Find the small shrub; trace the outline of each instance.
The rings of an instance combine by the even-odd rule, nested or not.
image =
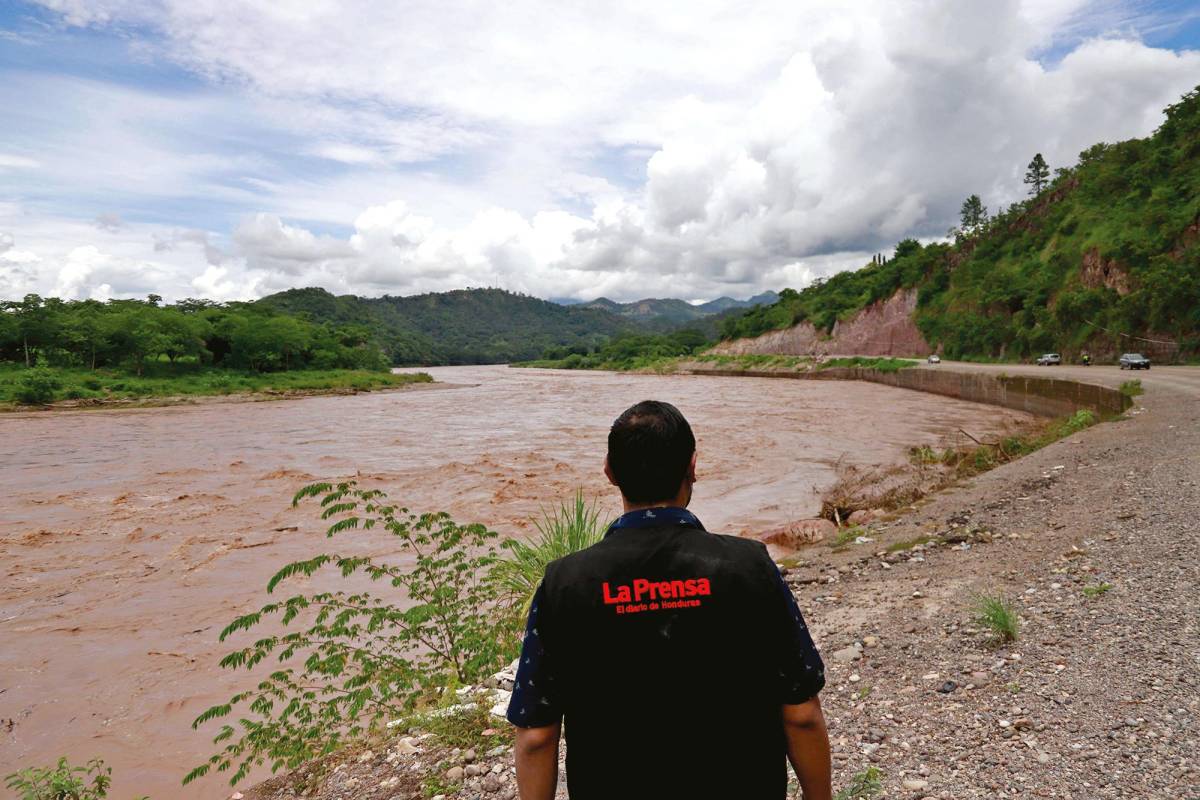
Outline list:
[[[15,792],[19,800],[101,800],[107,797],[107,791],[111,783],[111,768],[105,766],[101,759],[93,759],[84,766],[73,766],[62,756],[55,767],[39,768],[27,768],[6,776],[6,786]],[[138,800],[147,800],[144,796]]]
[[[353,530],[377,531],[393,537],[387,549],[406,553],[412,565],[392,565],[367,556],[320,555],[283,566],[266,585],[269,593],[293,576],[310,577],[329,566],[343,577],[383,581],[409,601],[407,609],[392,605],[356,586],[353,591],[325,591],[296,595],[236,619],[221,632],[220,639],[275,621],[288,631],[258,636],[254,642],[227,655],[220,663],[223,668],[248,670],[269,659],[277,662],[255,687],[199,714],[192,727],[231,715],[235,707],[243,709],[235,724],[224,723],[213,741],[223,748],[185,776],[185,784],[211,771],[233,770],[232,785],[245,777],[253,766],[269,764],[273,770],[292,768],[378,729],[385,720],[404,716],[456,686],[479,681],[513,659],[519,647],[518,630],[496,611],[496,591],[486,576],[499,557],[493,542],[498,535],[481,525],[458,525],[445,513],[417,515],[388,502],[384,492],[360,488],[352,481],[335,485],[320,482],[302,488],[293,499],[294,506],[307,498],[319,498],[324,520],[332,520],[327,537]]]
[[[595,502],[589,505],[579,488],[570,504],[564,502],[551,513],[543,512],[543,519],[534,522],[539,532],[538,538],[528,543],[510,540],[501,545],[510,551],[510,555],[500,560],[492,570],[491,576],[502,595],[506,595],[513,606],[523,614],[527,612],[547,566],[551,561],[591,546],[601,539],[608,527],[608,523],[602,523]]]
[[[975,600],[973,620],[978,624],[986,628],[997,642],[1006,642],[1015,640],[1018,635],[1019,621],[1015,607],[1006,599],[998,595],[980,595]]]
[[[1089,598],[1094,598],[1103,595],[1113,588],[1113,585],[1106,582],[1101,582],[1103,583],[1082,587],[1082,593]]]
[[[1064,422],[1061,427],[1059,432],[1061,437],[1066,437],[1093,425],[1098,421],[1095,413],[1088,409],[1079,409]]]
[[[62,388],[62,384],[53,371],[43,366],[36,366],[26,371],[19,380],[15,396],[19,402],[29,405],[43,405],[53,402],[58,391]]]
[[[1122,395],[1131,398],[1144,394],[1144,389],[1140,379],[1131,379],[1120,384],[1119,390]]]
[[[881,793],[883,788],[882,781],[882,772],[876,767],[870,766],[863,771],[854,775],[847,786],[835,795],[835,800],[858,800],[875,797]]]
[[[931,447],[927,445],[911,448],[909,452],[910,459],[914,464],[921,465],[937,463],[940,459],[939,454]]]
[[[83,383],[84,387],[92,391],[97,391],[101,390],[103,385],[101,381],[97,378],[92,377],[84,380]]]

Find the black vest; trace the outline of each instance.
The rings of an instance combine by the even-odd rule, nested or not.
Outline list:
[[[538,627],[566,723],[568,789],[573,800],[622,800],[684,798],[779,800],[787,791],[786,747],[780,711],[787,693],[782,668],[796,623],[782,596],[778,571],[762,544],[747,539],[711,534],[695,527],[614,528],[599,544],[551,563],[546,572]]]

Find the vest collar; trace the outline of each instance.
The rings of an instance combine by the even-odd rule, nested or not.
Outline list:
[[[679,526],[696,528],[704,532],[705,528],[697,516],[685,509],[677,507],[657,507],[653,508],[640,509],[626,513],[613,522],[605,533],[606,537],[615,531],[624,529],[657,528]]]

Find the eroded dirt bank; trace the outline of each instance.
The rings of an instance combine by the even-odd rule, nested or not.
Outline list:
[[[329,548],[312,508],[289,509],[290,495],[307,481],[356,475],[417,510],[447,510],[460,520],[483,520],[505,535],[522,535],[541,506],[559,501],[581,485],[613,511],[618,507],[600,472],[608,422],[631,403],[651,396],[675,402],[690,417],[699,435],[700,481],[695,509],[711,528],[735,532],[772,527],[816,512],[818,492],[834,480],[837,460],[874,465],[902,458],[909,445],[934,444],[959,427],[986,436],[1025,417],[978,405],[875,385],[552,372],[487,367],[435,370],[436,377],[458,388],[254,403],[0,416],[0,464],[4,465],[4,495],[0,499],[0,723],[0,774],[67,755],[77,762],[100,756],[115,768],[114,797],[194,798],[222,796],[223,783],[218,777],[180,789],[179,778],[211,752],[212,729],[196,734],[188,726],[197,713],[255,679],[219,670],[217,660],[240,642],[217,643],[217,634],[227,621],[265,603],[264,584],[279,565]],[[381,555],[378,539],[359,546]],[[337,549],[349,553],[354,539],[343,539]]]
[[[1175,800],[1200,797],[1200,478],[1200,375],[1180,369],[1147,380],[1149,391],[1128,418],[1089,429],[937,496],[897,521],[872,526],[870,542],[833,550],[825,545],[803,552],[787,575],[826,658],[830,681],[823,698],[834,749],[837,788],[871,767],[879,771],[883,798],[1143,798]],[[512,798],[511,751],[501,745],[489,754],[456,752],[427,739],[413,746],[398,739],[349,756],[308,798],[415,798],[423,775],[451,776],[463,782],[455,797]],[[998,647],[972,618],[972,603],[980,592],[1007,597],[1019,612],[1018,640]],[[255,800],[296,797],[286,778],[247,794]],[[1117,380],[1092,370],[1095,380]]]

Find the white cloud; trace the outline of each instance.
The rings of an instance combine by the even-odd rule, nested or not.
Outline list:
[[[175,95],[46,77],[29,89],[49,98],[56,111],[41,150],[19,143],[63,194],[188,198],[190,206],[224,205],[236,222],[179,219],[176,225],[105,226],[80,238],[65,214],[0,216],[40,257],[35,284],[81,292],[102,282],[116,293],[143,287],[115,266],[134,263],[165,280],[161,292],[237,298],[308,283],[363,293],[424,291],[493,284],[545,296],[717,296],[799,284],[856,264],[905,236],[943,233],[966,193],[979,192],[991,206],[1021,197],[1023,167],[1035,151],[1060,167],[1093,142],[1146,135],[1200,73],[1200,54],[1148,48],[1133,36],[1141,18],[1120,3],[920,0],[759,4],[753,14],[722,2],[589,4],[516,2],[486,8],[429,2],[363,2],[353,15],[334,2],[233,4],[212,0],[52,0],[68,24],[157,31],[148,47],[204,77],[212,91]],[[1037,59],[1051,47],[1058,53],[1048,66]],[[56,225],[63,231],[61,243],[45,236]]]
[[[33,159],[28,158],[11,154],[0,153],[0,170],[7,169],[32,169],[40,166],[39,162]]]

